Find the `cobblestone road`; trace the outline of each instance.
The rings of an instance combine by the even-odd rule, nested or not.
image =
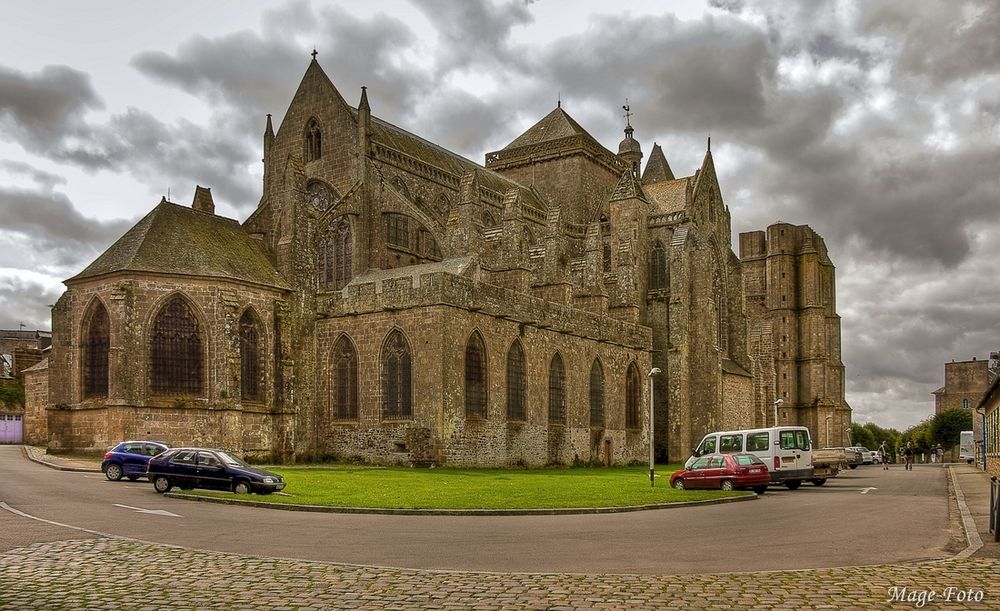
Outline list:
[[[988,557],[887,566],[666,577],[622,575],[514,574],[401,570],[206,552],[111,538],[39,543],[0,554],[0,609],[233,609],[797,609],[1000,609],[1000,583],[995,583],[1000,561]],[[893,589],[903,600],[891,604]],[[925,603],[917,607],[923,594]]]

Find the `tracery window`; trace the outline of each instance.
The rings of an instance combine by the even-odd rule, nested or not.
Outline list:
[[[407,249],[411,248],[410,244],[409,225],[409,220],[407,216],[398,214],[389,214],[387,221],[387,241],[390,245],[402,247]]]
[[[339,193],[332,187],[320,181],[311,181],[308,186],[308,200],[310,205],[315,209],[319,211],[324,211],[338,203],[340,199]]]
[[[322,158],[322,136],[318,121],[312,118],[307,125],[305,139],[305,161],[312,161]]]
[[[162,308],[153,321],[150,339],[150,389],[152,394],[167,394],[200,395],[203,389],[204,370],[203,339],[198,321],[185,299],[177,294]]]
[[[353,262],[353,240],[350,222],[345,217],[337,217],[332,224],[321,251],[321,284],[335,290],[340,290],[349,282],[353,274],[352,268]]]
[[[262,374],[261,359],[263,352],[261,348],[261,327],[252,311],[248,308],[242,315],[239,323],[240,337],[241,383],[241,399],[249,401],[261,401],[261,380]]]
[[[667,271],[666,252],[662,243],[659,239],[655,241],[650,258],[650,272],[649,281],[651,290],[667,288]]]
[[[560,355],[557,352],[553,357],[550,363],[548,381],[549,392],[548,393],[548,419],[551,424],[565,424],[566,420],[565,399],[565,369]]]
[[[332,361],[333,376],[331,397],[332,409],[332,417],[336,419],[356,419],[358,415],[358,356],[351,341],[346,335],[342,335],[334,345]]]
[[[640,428],[639,417],[640,393],[641,391],[639,373],[636,365],[633,363],[629,365],[626,375],[625,414],[625,422],[626,428]]]
[[[83,358],[82,368],[83,374],[83,397],[106,397],[108,392],[110,334],[110,322],[107,310],[101,301],[95,301],[90,314],[88,323],[84,335]]]
[[[467,343],[465,353],[465,414],[467,418],[486,418],[487,392],[486,365],[486,350],[482,339],[478,332],[474,332],[470,337]]]
[[[590,370],[589,383],[590,415],[590,425],[594,427],[599,427],[603,426],[605,421],[604,414],[604,380],[603,369],[599,361],[596,358]]]
[[[520,342],[516,339],[512,344],[507,354],[507,419],[514,421],[526,421],[526,369],[524,352]]]
[[[382,350],[382,410],[383,418],[390,419],[412,418],[411,375],[412,359],[410,347],[402,333],[398,330],[393,330],[387,338]]]

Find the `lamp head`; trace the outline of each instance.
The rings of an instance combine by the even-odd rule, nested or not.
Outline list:
[[[773,404],[776,405],[781,405],[784,403],[783,399],[779,398],[780,399],[775,400]]]
[[[657,375],[661,373],[661,369],[656,367],[654,367],[649,371],[648,376],[651,377]]]

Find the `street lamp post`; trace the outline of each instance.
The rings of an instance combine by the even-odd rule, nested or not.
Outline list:
[[[778,407],[783,404],[783,399],[779,398],[773,402],[774,420],[774,426],[778,426]]]
[[[830,445],[829,432],[830,422],[832,418],[832,415],[827,415],[825,418],[826,442],[826,447],[831,447]]]
[[[661,373],[659,368],[654,367],[648,372],[649,384],[649,475],[651,487],[655,487],[654,442],[654,408],[653,403],[654,399],[653,392],[653,377]]]

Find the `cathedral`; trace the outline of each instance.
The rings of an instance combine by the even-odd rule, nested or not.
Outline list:
[[[263,137],[264,187],[257,209],[242,223],[217,215],[210,189],[197,187],[190,207],[163,200],[120,239],[66,284],[67,289],[55,306],[46,403],[48,447],[53,451],[100,451],[121,439],[146,438],[177,444],[223,447],[262,461],[337,460],[376,464],[497,466],[644,463],[652,441],[660,461],[681,461],[707,431],[805,423],[817,445],[845,445],[851,412],[845,400],[833,266],[821,237],[805,225],[778,224],[740,236],[740,256],[732,249],[730,212],[721,195],[710,146],[694,174],[676,178],[661,147],[653,143],[647,161],[628,121],[616,154],[602,145],[559,106],[479,165],[375,116],[363,87],[356,107],[345,99],[313,57],[276,132],[269,114]]]

